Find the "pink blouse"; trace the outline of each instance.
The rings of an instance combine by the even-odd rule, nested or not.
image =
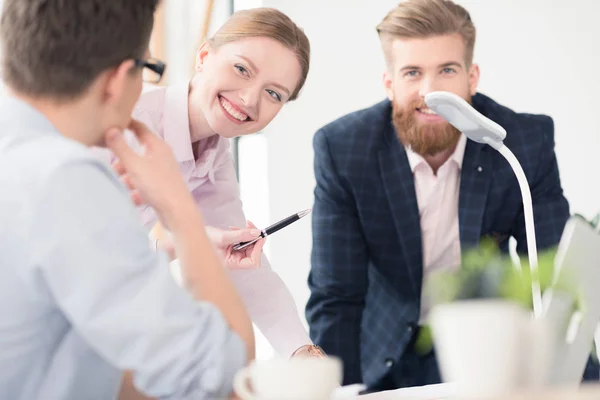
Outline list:
[[[198,142],[198,160],[194,159],[188,119],[188,84],[153,88],[144,91],[134,109],[133,117],[142,122],[171,146],[190,191],[202,213],[206,225],[226,229],[231,226],[246,227],[246,221],[243,211],[232,156],[229,150],[229,140],[216,135]],[[230,270],[230,275],[254,322],[279,355],[288,357],[299,347],[312,343],[299,317],[298,310],[289,291],[277,273],[272,270],[267,259],[263,254],[260,267],[255,269]],[[150,206],[141,206],[140,211],[144,225],[150,230],[158,219]],[[106,151],[101,157],[109,159],[111,154]]]

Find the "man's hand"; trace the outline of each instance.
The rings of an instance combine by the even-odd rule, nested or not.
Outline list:
[[[145,125],[133,119],[128,129],[133,131],[144,150],[143,154],[138,154],[131,149],[126,142],[122,132],[117,129],[112,129],[107,132],[105,140],[107,147],[117,156],[117,161],[113,163],[113,167],[120,177],[123,183],[129,188],[132,200],[137,205],[144,203],[148,204],[154,208],[161,219],[168,226],[175,215],[184,216],[187,212],[196,207],[180,172],[178,165],[171,149],[167,143],[149,131]],[[199,211],[195,210],[193,212],[200,216]]]
[[[165,236],[165,237],[158,239],[156,239],[156,249],[159,250],[163,251],[167,253],[169,257],[169,260],[172,261],[176,259],[177,257],[176,252],[175,245],[170,236]]]

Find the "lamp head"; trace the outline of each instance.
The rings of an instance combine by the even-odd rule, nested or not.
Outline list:
[[[473,141],[493,145],[501,145],[506,135],[505,129],[500,125],[484,116],[472,107],[469,103],[459,96],[451,92],[439,91],[428,93],[425,97],[425,102],[429,108],[443,118]]]

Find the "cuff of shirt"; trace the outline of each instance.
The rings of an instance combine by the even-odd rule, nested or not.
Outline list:
[[[226,349],[222,356],[222,361],[223,363],[220,369],[222,373],[220,379],[215,380],[211,373],[206,373],[202,380],[202,387],[209,387],[215,384],[212,382],[221,382],[221,387],[216,389],[215,394],[221,398],[227,398],[233,391],[233,381],[235,374],[247,364],[247,359],[246,346],[242,339],[234,332],[231,332],[226,342],[222,348]]]
[[[149,238],[149,242],[151,250],[155,251],[155,253],[158,249],[157,248],[158,239],[156,239],[150,236]]]
[[[197,389],[190,392],[180,393],[173,397],[160,397],[161,400],[182,400],[213,399],[225,399],[230,397],[233,392],[233,381],[235,374],[247,364],[247,357],[245,344],[235,332],[230,332],[229,336],[221,348],[223,349],[218,356],[219,363],[213,363],[213,367],[204,371],[198,381]]]

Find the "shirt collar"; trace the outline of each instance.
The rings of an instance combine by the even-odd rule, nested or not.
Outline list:
[[[37,130],[57,134],[61,134],[44,114],[26,102],[19,99],[11,95],[6,94],[1,96],[0,97],[0,121],[12,122],[13,121],[22,126],[22,128],[29,129],[33,128]],[[27,124],[23,124],[22,121],[27,121]]]
[[[165,91],[165,96],[163,120],[163,136],[165,141],[169,144],[173,151],[177,160],[180,164],[187,163],[193,163],[193,168],[192,175],[196,177],[207,176],[212,182],[214,179],[214,169],[217,157],[220,153],[227,150],[229,144],[228,140],[218,135],[214,135],[205,139],[200,140],[196,144],[197,148],[198,160],[195,160],[191,140],[191,134],[189,124],[188,102],[189,88],[189,82],[168,86]]]
[[[465,151],[467,139],[465,135],[461,133],[459,140],[455,148],[454,152],[450,156],[449,160],[455,162],[459,169],[461,169]],[[420,155],[411,150],[409,146],[405,146],[406,151],[410,167],[412,172],[414,173],[417,167],[423,163],[426,163],[425,159]]]
[[[163,135],[164,139],[171,147],[178,162],[181,163],[188,161],[194,161],[193,151],[191,145],[191,140],[189,124],[188,103],[189,84],[187,82],[183,84],[170,85],[165,90],[165,96],[163,116]]]

